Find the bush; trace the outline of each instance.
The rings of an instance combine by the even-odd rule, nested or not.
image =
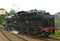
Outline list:
[[[55,33],[56,34],[51,34],[50,36],[60,37],[60,30],[56,30]]]
[[[5,18],[5,16],[7,16],[15,14],[15,10],[11,9],[10,12],[7,12],[7,10],[5,15],[0,15],[0,24],[2,24],[4,22]]]
[[[0,23],[1,25],[4,21],[4,19],[5,15],[0,15]]]

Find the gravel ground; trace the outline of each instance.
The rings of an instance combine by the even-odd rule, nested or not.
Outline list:
[[[29,41],[60,41],[60,40],[57,40],[53,38],[38,38],[29,36],[23,35],[17,35],[24,38]]]
[[[0,41],[8,41],[8,40],[0,31]]]
[[[0,28],[0,30],[2,30],[2,32],[0,31],[0,39],[1,39],[1,41],[3,40],[3,41],[26,41],[18,37],[16,37],[16,36],[10,33],[8,31],[6,31]],[[5,34],[2,34],[2,32]],[[7,36],[8,38],[5,37]],[[6,35],[4,36],[4,35]],[[9,38],[9,39],[8,39]]]

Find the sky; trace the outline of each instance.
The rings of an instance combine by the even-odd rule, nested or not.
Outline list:
[[[46,12],[50,12],[51,15],[52,13],[52,15],[60,11],[60,0],[0,0],[0,8],[3,8],[7,10],[7,11],[11,11],[9,10],[13,9],[17,11],[23,11],[21,10],[27,11],[32,9],[45,10]]]

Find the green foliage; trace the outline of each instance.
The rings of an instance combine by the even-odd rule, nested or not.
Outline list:
[[[55,26],[60,29],[60,18],[56,18],[58,19],[55,19]]]
[[[7,16],[15,14],[15,10],[12,10],[11,8],[10,12],[7,12],[7,10],[5,15],[0,15],[0,24],[2,24],[4,22],[5,18],[5,16]]]
[[[6,10],[6,16],[12,15],[15,14],[15,10],[12,10],[11,8],[10,12],[7,12]]]
[[[4,15],[8,16],[9,14],[6,10],[6,14]]]
[[[58,19],[55,19],[55,25],[58,30],[55,31],[55,34],[53,34],[50,36],[60,37],[60,18],[56,18]]]
[[[60,30],[56,30],[55,33],[56,34],[51,34],[50,36],[56,37],[60,37]]]
[[[0,23],[1,25],[4,20],[5,15],[0,15]]]
[[[55,36],[60,36],[60,30],[56,30],[54,37]]]
[[[9,15],[11,15],[15,14],[15,10],[13,10],[11,9],[9,13]]]

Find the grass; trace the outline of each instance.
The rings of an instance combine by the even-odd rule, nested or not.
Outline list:
[[[49,36],[60,37],[60,30],[56,30],[55,33],[56,34],[52,34]]]
[[[50,36],[60,37],[60,18],[56,18],[58,19],[55,19],[55,24],[56,28],[57,28],[59,29],[55,31],[55,34],[51,34]]]

